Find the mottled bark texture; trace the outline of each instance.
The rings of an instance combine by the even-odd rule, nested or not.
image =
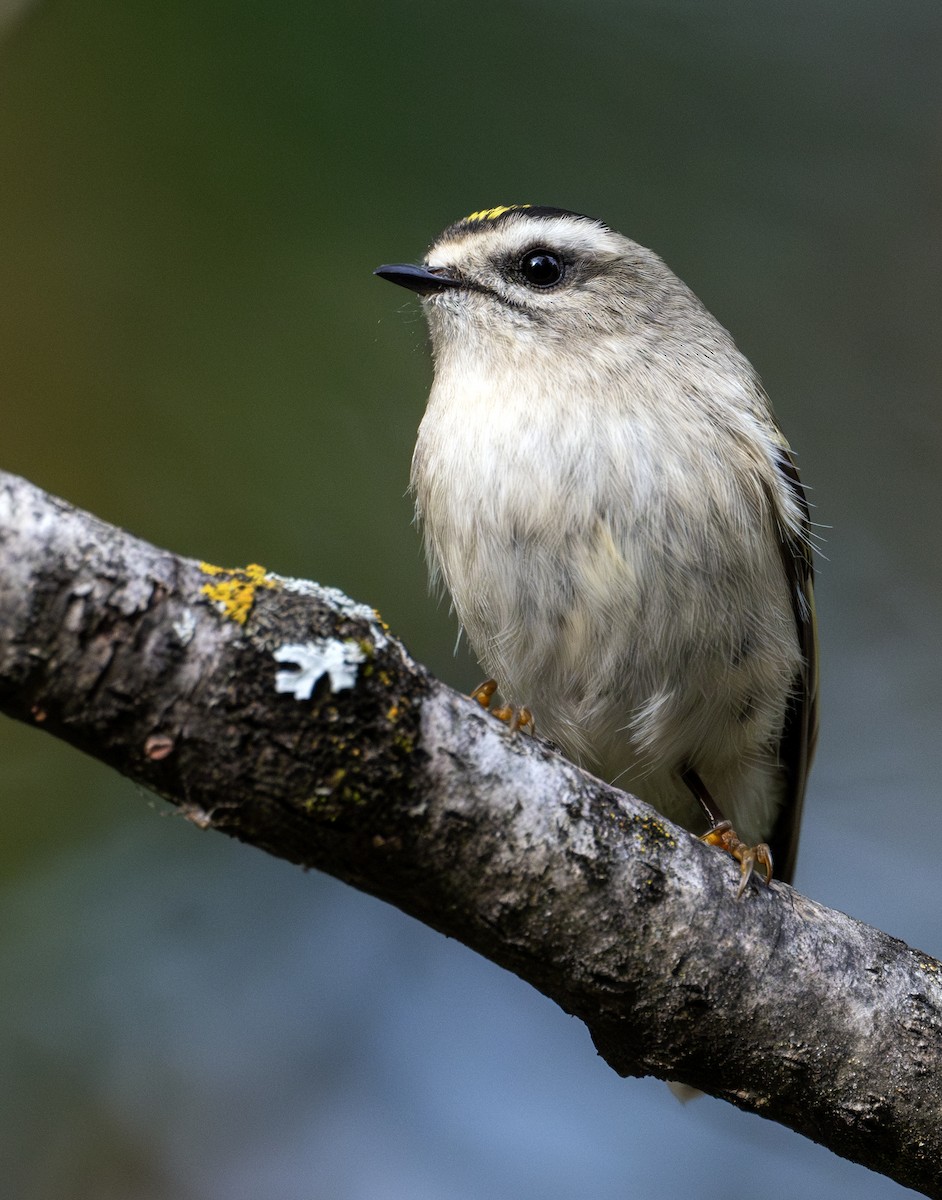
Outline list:
[[[10,476],[0,474],[0,710],[65,739],[176,804],[199,826],[217,829],[299,864],[319,868],[382,898],[513,971],[586,1023],[602,1056],[618,1072],[679,1080],[772,1118],[929,1196],[942,1196],[942,989],[939,963],[782,885],[752,885],[739,904],[734,898],[738,867],[637,801],[577,770],[536,739],[518,735],[428,675],[384,629],[376,613],[334,591],[251,568],[224,571],[156,549]]]

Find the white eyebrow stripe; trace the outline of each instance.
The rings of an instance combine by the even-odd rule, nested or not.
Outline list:
[[[426,258],[429,267],[449,267],[477,256],[486,246],[488,258],[492,260],[521,254],[528,249],[545,243],[547,249],[570,255],[590,255],[603,258],[623,254],[624,242],[619,236],[591,219],[569,216],[537,216],[505,221],[495,226],[481,225],[445,238],[431,247]]]

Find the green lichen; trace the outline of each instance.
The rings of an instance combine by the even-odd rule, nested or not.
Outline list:
[[[412,754],[415,749],[415,743],[416,739],[413,735],[401,732],[399,732],[392,738],[392,743],[395,748],[406,754]]]

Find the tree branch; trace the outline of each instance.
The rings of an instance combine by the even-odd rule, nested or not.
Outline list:
[[[333,590],[250,567],[226,571],[164,552],[0,472],[0,710],[64,739],[176,804],[198,826],[217,829],[303,866],[319,868],[387,901],[518,974],[588,1026],[600,1054],[618,1073],[680,1080],[782,1123],[928,1196],[942,1197],[942,966],[886,935],[779,885],[751,887],[741,903],[734,901],[737,866],[638,801],[576,769],[535,738],[513,735],[476,705],[433,679],[387,631],[376,613]]]

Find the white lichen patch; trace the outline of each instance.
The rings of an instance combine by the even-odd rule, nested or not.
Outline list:
[[[183,610],[179,618],[173,622],[171,628],[181,645],[187,646],[193,638],[196,628],[196,619],[191,609],[188,608]]]
[[[282,576],[270,571],[267,578],[276,582],[286,591],[317,599],[337,612],[342,616],[362,620],[369,624],[374,645],[377,650],[382,650],[388,642],[383,624],[377,612],[368,605],[354,601],[338,588],[322,585],[310,580]]]
[[[332,692],[352,688],[356,682],[358,666],[366,660],[366,655],[357,641],[324,638],[300,644],[283,644],[273,654],[277,662],[294,664],[296,669],[276,672],[275,690],[280,693],[290,693],[300,700],[309,700],[317,683],[326,674],[329,678]]]

